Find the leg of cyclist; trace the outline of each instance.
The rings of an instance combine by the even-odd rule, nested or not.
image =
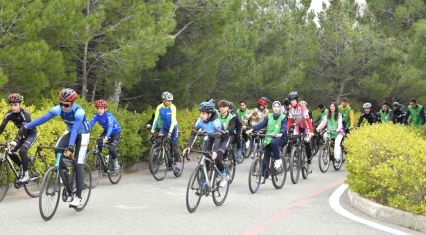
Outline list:
[[[66,131],[58,140],[55,146],[55,147],[60,148],[66,148],[68,145],[70,136],[70,132]],[[65,163],[62,161],[61,161],[59,166],[61,171],[63,170],[67,170]],[[55,154],[56,158],[58,158],[62,156],[63,153],[64,152],[55,150]],[[65,189],[69,192],[71,192],[73,190],[69,187],[71,186],[67,184],[66,186],[67,188]],[[72,198],[68,198],[67,201],[71,199],[72,201]],[[70,172],[67,173],[70,174]],[[70,194],[69,196],[71,196]]]
[[[27,183],[29,180],[28,166],[29,164],[28,151],[29,149],[37,139],[37,132],[35,131],[31,131],[25,138],[25,139],[20,140],[21,144],[19,148],[19,154],[21,158],[22,162],[22,166],[23,174],[19,180],[17,181],[20,183]]]
[[[180,172],[182,165],[180,158],[180,153],[178,143],[179,139],[179,130],[177,126],[173,129],[173,131],[171,137],[171,149],[174,160],[174,162],[175,162],[173,167],[175,172]]]
[[[88,133],[86,134],[78,134],[76,139],[75,146],[74,169],[76,173],[76,196],[70,204],[71,207],[81,207],[84,203],[82,200],[82,192],[84,184],[84,174],[83,167],[85,160],[85,156],[87,151],[88,143],[89,145],[90,134]]]
[[[342,158],[341,153],[342,152],[341,145],[343,137],[343,135],[342,134],[338,134],[336,137],[335,141],[334,152],[334,157],[337,162],[340,162]]]
[[[225,153],[228,145],[229,145],[232,138],[228,136],[226,137],[222,137],[221,140],[219,148],[217,151],[217,157],[215,160],[215,162],[219,171],[221,172],[221,180],[220,185],[221,187],[225,187],[229,179],[229,175],[223,164],[222,160]]]
[[[274,167],[275,169],[279,169],[282,165],[282,161],[280,157],[281,152],[280,149],[284,146],[286,142],[284,138],[276,138],[272,140],[270,144],[273,155],[274,161]]]
[[[109,139],[110,145],[111,145],[109,151],[110,156],[112,157],[114,170],[117,171],[121,168],[120,167],[119,163],[117,159],[117,148],[120,138],[120,132],[114,134],[113,135],[112,133]]]
[[[271,144],[267,144],[264,149],[264,153],[261,170],[262,172],[261,183],[264,184],[266,180],[269,176],[269,165],[271,156],[273,151],[272,152],[272,148]]]

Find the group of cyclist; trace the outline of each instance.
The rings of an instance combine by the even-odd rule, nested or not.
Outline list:
[[[57,158],[64,156],[74,160],[74,169],[76,173],[76,193],[74,198],[70,198],[70,207],[77,208],[82,207],[82,191],[84,178],[83,167],[88,146],[92,127],[98,122],[104,130],[99,140],[98,148],[102,149],[103,145],[109,142],[111,146],[109,153],[111,156],[114,170],[118,170],[120,167],[117,161],[117,155],[116,150],[120,137],[121,127],[117,120],[111,113],[107,111],[107,102],[104,100],[98,100],[95,104],[97,112],[89,123],[86,119],[86,114],[82,107],[74,102],[77,98],[77,92],[69,88],[64,88],[59,93],[59,104],[54,107],[44,115],[32,121],[29,111],[22,108],[23,97],[18,93],[13,93],[8,96],[9,110],[5,115],[2,123],[0,127],[0,134],[3,132],[8,122],[12,121],[18,129],[18,133],[15,139],[8,143],[8,149],[12,159],[18,166],[21,166],[21,174],[17,182],[21,184],[25,184],[29,182],[28,163],[29,165],[28,151],[35,142],[37,138],[37,127],[43,124],[56,116],[60,116],[66,125],[66,132],[57,140],[55,153]],[[13,154],[19,150],[20,159]],[[61,162],[61,167],[66,167]],[[65,149],[65,151],[59,151],[59,149]]]

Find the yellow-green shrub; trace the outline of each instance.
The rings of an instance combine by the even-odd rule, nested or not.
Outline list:
[[[346,167],[348,174],[347,179],[350,189],[380,203],[404,210],[419,214],[426,214],[426,139],[415,131],[401,125],[385,124],[380,124],[361,128],[351,132],[344,144],[347,151],[347,157],[348,163]]]

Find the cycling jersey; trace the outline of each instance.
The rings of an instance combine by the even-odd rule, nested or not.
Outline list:
[[[9,121],[12,121],[14,124],[18,129],[20,128],[27,123],[31,122],[31,116],[26,110],[22,109],[18,113],[14,113],[10,111],[5,114],[2,124],[0,126],[0,134],[2,134],[7,125]],[[26,134],[28,135],[31,133],[37,133],[37,129],[33,128],[35,129],[29,129]],[[16,136],[15,141],[18,142],[19,138],[20,137]]]
[[[338,108],[339,113],[342,115],[345,127],[348,128],[352,129],[354,127],[355,121],[354,117],[354,113],[350,106],[348,104],[346,108],[343,108],[343,105],[339,105]]]
[[[336,121],[334,115],[331,116],[331,118],[328,118],[328,115],[325,116],[317,128],[317,130],[320,130],[326,128],[331,131],[331,138],[334,140],[336,138],[337,134],[340,134],[344,136],[345,134],[343,127],[343,118],[341,114],[339,114],[337,119]]]
[[[225,130],[231,133],[232,132],[233,134],[235,127],[235,116],[228,112],[226,116],[227,117],[222,117],[222,116],[220,113],[219,119]]]
[[[162,123],[162,128],[160,129],[164,129],[168,131],[168,133],[172,133],[174,129],[178,125],[176,115],[176,108],[174,104],[170,104],[170,106],[166,106],[162,103],[163,104],[158,105],[155,112],[155,116],[153,124],[151,131],[154,134],[155,130],[159,125],[160,119]]]
[[[96,122],[100,122],[99,123],[103,128],[105,132],[106,130],[105,137],[109,138],[112,134],[116,134],[120,132],[121,132],[121,127],[117,120],[116,119],[111,113],[106,111],[101,117],[99,114],[95,114],[89,124],[89,129],[92,129]]]
[[[371,125],[377,122],[377,116],[373,113],[375,112],[373,112],[368,113],[370,114],[362,113],[358,122],[357,127],[361,127],[360,126],[364,119],[366,119],[370,125]]]
[[[411,124],[415,126],[425,124],[425,114],[424,109],[422,105],[417,105],[415,109],[410,106],[409,107],[407,111],[406,115],[404,119],[404,123],[408,124],[408,117],[411,116]]]
[[[198,118],[191,132],[190,138],[189,138],[188,142],[187,147],[190,147],[194,141],[196,134],[200,129],[206,132],[207,132],[207,134],[210,138],[214,138],[213,145],[213,151],[218,151],[221,146],[221,142],[223,142],[230,135],[224,135],[223,133],[224,129],[223,126],[217,116],[214,112],[213,115],[207,122],[205,122],[200,118]]]
[[[250,111],[249,109],[241,110],[242,109],[237,109],[236,112],[238,116],[240,119],[241,120],[245,119],[244,118]]]
[[[392,111],[392,120],[395,125],[397,123],[402,124],[404,120],[404,115],[405,115],[403,111],[402,110],[398,108],[398,109]]]
[[[309,115],[309,110],[303,105],[299,103],[295,106],[290,108],[288,116],[287,129],[289,131],[293,122],[296,124],[296,130],[301,129],[307,130],[308,132],[313,133],[312,120]]]
[[[257,131],[266,127],[266,134],[271,135],[276,135],[281,133],[283,137],[280,137],[284,139],[286,138],[287,130],[287,121],[286,117],[282,114],[278,115],[273,115],[275,114],[271,113],[266,117],[259,123],[255,126],[253,128],[254,131]],[[265,137],[263,144],[265,146],[271,143],[272,141],[272,137]]]
[[[67,126],[67,131],[71,133],[69,140],[69,146],[74,146],[76,138],[78,134],[86,134],[90,132],[89,126],[86,120],[85,113],[83,109],[77,104],[73,104],[70,108],[68,112],[63,112],[59,104],[51,109],[48,113],[41,117],[36,119],[29,123],[25,124],[26,129],[31,129],[37,126],[41,125],[52,118],[56,116],[60,116]]]
[[[381,122],[386,123],[390,121],[391,121],[392,115],[393,117],[392,111],[388,110],[386,113],[383,109],[379,111],[378,116],[378,122]]]

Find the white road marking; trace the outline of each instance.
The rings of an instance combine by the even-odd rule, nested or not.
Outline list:
[[[140,210],[148,208],[145,206],[137,206],[133,207],[125,205],[116,205],[117,208],[127,210]]]
[[[347,184],[343,184],[333,192],[329,199],[329,204],[334,211],[343,216],[349,219],[368,226],[373,228],[393,234],[402,235],[407,235],[409,234],[404,232],[373,222],[372,222],[357,216],[344,209],[340,204],[340,198],[344,192],[348,187],[348,185]]]

